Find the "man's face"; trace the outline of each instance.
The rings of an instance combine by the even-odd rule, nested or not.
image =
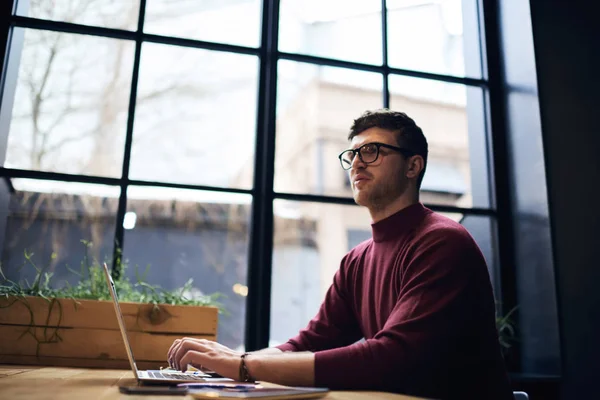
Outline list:
[[[406,176],[407,160],[399,152],[381,147],[376,161],[367,165],[361,161],[357,154],[352,163],[349,174],[355,202],[370,209],[382,209],[400,196],[406,191],[409,181]],[[350,148],[355,149],[365,144],[376,142],[397,146],[396,135],[388,130],[375,127],[368,129],[357,135],[352,139]]]

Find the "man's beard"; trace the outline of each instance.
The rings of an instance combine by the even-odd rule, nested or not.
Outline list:
[[[400,175],[392,176],[392,177],[384,182],[374,185],[369,192],[364,192],[360,193],[354,192],[354,198],[356,203],[369,209],[376,211],[384,209],[404,193],[407,188],[407,182],[401,182]]]

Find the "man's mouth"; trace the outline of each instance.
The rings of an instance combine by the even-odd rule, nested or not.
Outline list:
[[[362,175],[358,175],[354,177],[353,182],[355,185],[359,183],[364,182],[370,179],[370,178],[367,177]]]

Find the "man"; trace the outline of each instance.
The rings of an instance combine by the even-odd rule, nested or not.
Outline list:
[[[344,257],[317,315],[297,336],[280,346],[243,355],[216,343],[202,340],[186,339],[175,341],[168,354],[169,362],[180,368],[189,364],[201,365],[233,379],[255,379],[290,385],[324,386],[333,389],[381,390],[437,398],[512,399],[500,349],[495,323],[495,308],[491,285],[484,257],[469,233],[459,224],[424,207],[419,201],[419,190],[427,162],[428,146],[421,130],[407,114],[386,110],[365,113],[353,123],[349,137],[351,148],[339,155],[343,168],[348,170],[356,203],[368,208],[371,216],[373,237],[355,247]]]

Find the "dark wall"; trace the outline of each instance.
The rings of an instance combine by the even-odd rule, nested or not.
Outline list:
[[[600,214],[598,209],[600,176],[600,127],[599,122],[600,24],[592,7],[596,2],[579,0],[572,1],[530,0],[534,45],[536,60],[543,143],[546,160],[546,170],[558,297],[562,363],[562,398],[576,398],[599,392],[600,368]]]

